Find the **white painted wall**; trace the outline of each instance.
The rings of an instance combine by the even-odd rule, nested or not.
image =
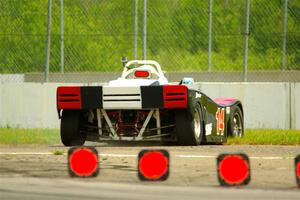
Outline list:
[[[298,129],[300,129],[300,83],[295,83],[294,86],[294,94],[293,92],[294,96],[293,95],[294,103],[294,109],[292,106],[292,111],[294,112],[292,116],[294,123],[295,124],[293,128]]]
[[[292,128],[300,129],[300,83],[199,83],[199,89],[213,98],[218,97],[235,97],[241,100],[244,106],[245,120],[245,128],[263,128],[286,129]],[[73,85],[71,84],[65,84],[51,83],[47,84],[35,83],[6,83],[0,85],[0,127],[41,128],[59,128],[59,122],[56,109],[56,89],[58,85]]]
[[[207,83],[199,85],[199,89],[208,95],[212,98],[221,97],[234,97],[241,100],[243,104],[244,109],[245,121],[245,128],[264,128],[285,129],[289,129],[290,124],[289,117],[290,119],[289,105],[290,107],[289,92],[289,83],[228,83],[224,84],[216,83]]]
[[[20,83],[24,82],[25,78],[25,75],[23,74],[0,74],[0,83]]]
[[[56,107],[56,87],[63,84],[51,83],[47,84],[35,83],[26,83],[18,84],[12,83],[10,84],[0,84],[0,127],[6,127],[29,128],[58,128],[60,124],[59,123]]]

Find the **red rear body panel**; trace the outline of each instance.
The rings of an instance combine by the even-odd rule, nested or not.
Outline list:
[[[81,90],[79,86],[70,87],[66,86],[62,87],[58,87],[57,92],[57,108],[60,109],[81,109],[82,107],[81,94]]]
[[[163,94],[164,104],[164,108],[186,108],[187,106],[187,87],[183,85],[165,85],[167,86],[163,86]]]

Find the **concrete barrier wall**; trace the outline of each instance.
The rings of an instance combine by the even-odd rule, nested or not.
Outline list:
[[[24,82],[25,78],[25,75],[23,74],[0,74],[0,83],[20,83]]]
[[[300,129],[300,83],[296,83],[292,85],[294,85],[294,92],[291,93],[295,95],[293,96],[294,102],[294,104],[292,104],[296,107],[292,107],[291,110],[293,113],[292,118],[292,122],[294,122],[294,124],[295,124],[293,128],[296,129]]]
[[[32,128],[59,128],[59,122],[57,113],[56,108],[56,90],[57,86],[63,84],[54,84],[25,83],[21,84],[0,84],[0,127]]]
[[[1,127],[6,127],[35,128],[47,128],[58,127],[59,122],[55,113],[55,102],[56,86],[58,85],[52,84],[37,84],[29,83],[27,84],[2,84],[1,87],[0,117],[0,121]]]
[[[300,130],[300,83],[198,83],[199,89],[213,98],[218,97],[235,97],[241,100],[244,106],[245,120],[245,128],[262,128],[285,129],[295,128]],[[0,84],[0,127],[38,128],[59,128],[59,122],[56,109],[56,89],[58,85],[71,85],[65,84],[51,83],[47,84],[33,83],[25,83],[19,84],[11,83],[9,84]]]
[[[229,83],[223,84],[211,83],[199,84],[199,89],[213,98],[218,97],[234,97],[240,99],[242,102],[244,107],[245,121],[245,128],[265,128],[286,129],[290,129],[290,112],[289,83]]]

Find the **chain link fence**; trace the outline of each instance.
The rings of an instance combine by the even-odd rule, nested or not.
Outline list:
[[[102,72],[121,72],[120,56],[126,56],[130,59],[150,59],[157,60],[166,72],[194,72],[201,73],[209,77],[213,74],[223,76],[227,74],[230,80],[244,81],[254,76],[264,75],[263,81],[275,81],[268,73],[278,73],[273,77],[287,76],[285,80],[289,81],[289,75],[300,76],[300,0],[158,0],[4,0],[0,0],[0,79],[8,75],[21,74],[32,75],[38,81],[47,81],[47,49],[49,53],[49,67],[50,81],[64,81],[73,74],[77,74],[76,78],[83,82],[90,79],[82,78]],[[247,13],[249,18],[249,23],[247,23]],[[59,79],[52,78],[59,75]]]
[[[120,70],[120,56],[127,55],[132,58],[133,52],[134,2],[131,0],[76,0],[64,0],[64,59],[64,72],[80,72],[113,71]],[[51,55],[51,72],[59,72],[61,67],[59,56],[60,54],[60,15],[59,11],[60,1],[56,0],[54,3],[53,22],[52,26],[57,28],[51,32],[56,36],[52,42]]]
[[[47,26],[47,1],[43,0],[36,0],[32,5],[31,1],[21,0],[0,0],[0,74],[10,74],[30,72],[43,72],[45,61],[45,54],[46,46],[45,46]]]

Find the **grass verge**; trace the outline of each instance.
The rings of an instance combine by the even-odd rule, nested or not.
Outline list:
[[[264,129],[245,129],[245,134],[243,138],[229,138],[227,142],[227,144],[232,145],[300,145],[300,130],[284,130]]]
[[[67,152],[65,150],[61,150],[55,149],[57,150],[52,151],[53,155],[62,155]]]
[[[60,139],[59,130],[57,129],[24,129],[4,128],[0,128],[0,144],[18,145],[19,144],[48,144],[48,145],[52,144],[56,144],[60,143]]]
[[[229,138],[227,144],[230,145],[300,145],[300,130],[284,130],[262,129],[246,129],[244,138]],[[21,144],[56,144],[61,143],[60,140],[59,129],[22,129],[4,128],[0,128],[0,144],[16,145]],[[56,154],[61,154],[61,152],[53,152]]]

